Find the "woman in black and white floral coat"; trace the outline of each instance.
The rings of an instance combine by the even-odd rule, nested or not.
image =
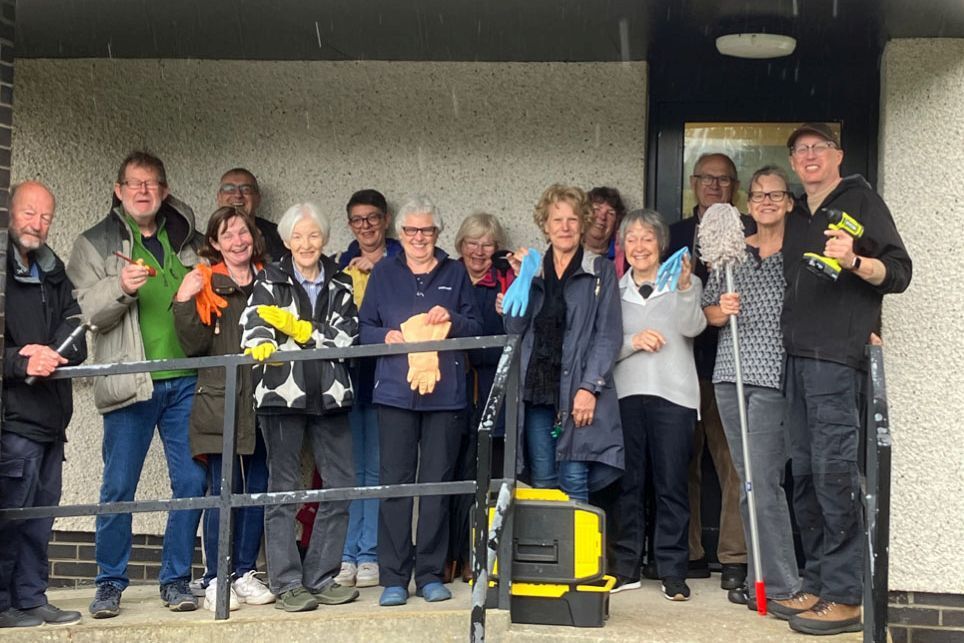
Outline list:
[[[322,251],[329,237],[329,222],[313,204],[296,204],[284,214],[277,229],[290,253],[260,271],[242,320],[242,348],[263,364],[254,367],[255,402],[267,449],[269,475],[268,492],[301,489],[300,452],[307,436],[315,464],[327,488],[354,486],[351,433],[347,416],[354,396],[346,362],[342,360],[310,360],[278,364],[268,358],[276,351],[350,346],[358,340],[358,313],[353,299],[352,282]],[[340,586],[333,580],[339,571],[348,522],[348,501],[322,502],[316,514],[310,545],[302,563],[295,541],[295,504],[268,506],[265,512],[266,553],[271,591],[279,596],[277,606],[288,611],[314,610],[319,604],[341,604],[355,599],[359,593],[353,588]]]

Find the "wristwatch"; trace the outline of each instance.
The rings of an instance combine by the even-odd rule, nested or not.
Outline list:
[[[850,271],[855,271],[859,269],[861,265],[861,257],[856,255],[855,256],[850,267]]]

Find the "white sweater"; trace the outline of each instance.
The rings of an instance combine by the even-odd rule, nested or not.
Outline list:
[[[657,290],[647,300],[640,296],[629,269],[619,282],[624,338],[614,371],[615,383],[619,399],[634,395],[655,395],[687,408],[699,409],[700,402],[699,383],[693,355],[693,338],[703,331],[707,323],[701,308],[702,284],[698,277],[693,276],[690,288],[685,291]],[[633,335],[648,329],[656,330],[666,339],[665,345],[657,352],[636,351],[632,347]]]

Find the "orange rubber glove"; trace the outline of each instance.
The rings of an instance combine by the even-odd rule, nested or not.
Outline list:
[[[195,302],[198,315],[203,324],[210,326],[212,322],[212,313],[220,318],[221,314],[221,309],[226,308],[228,303],[225,299],[214,293],[212,286],[212,270],[207,264],[199,263],[196,267],[201,274],[204,280],[202,290],[195,295]]]

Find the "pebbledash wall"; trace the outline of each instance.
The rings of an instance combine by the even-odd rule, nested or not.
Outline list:
[[[882,108],[879,140],[880,186],[914,261],[914,280],[907,293],[884,300],[885,356],[894,443],[890,589],[894,591],[890,621],[909,628],[894,628],[895,640],[964,641],[964,431],[960,428],[964,410],[964,345],[960,339],[964,312],[964,293],[959,286],[964,243],[964,39],[894,40],[887,45],[882,64]],[[941,628],[958,626],[956,631]]]
[[[264,190],[263,215],[276,220],[290,204],[312,199],[332,218],[333,232],[328,251],[344,250],[351,238],[344,220],[344,205],[352,191],[373,186],[384,192],[397,207],[411,193],[424,192],[435,199],[447,224],[439,245],[449,251],[461,218],[476,210],[498,214],[515,244],[542,242],[532,220],[532,209],[544,188],[556,181],[587,187],[604,184],[618,186],[631,205],[643,206],[647,71],[646,63],[582,64],[521,64],[147,60],[16,60],[13,165],[14,180],[38,178],[52,187],[58,202],[50,242],[66,261],[74,238],[106,214],[119,163],[131,148],[148,147],[165,161],[172,192],[192,206],[202,224],[213,210],[217,181],[224,170],[240,164],[256,173]],[[90,385],[80,382],[75,389],[76,412],[68,434],[63,503],[88,503],[97,501],[101,475],[101,419],[93,407]],[[161,449],[155,440],[138,491],[138,498],[167,497],[170,491]],[[135,515],[135,534],[163,534],[164,515]],[[57,530],[92,531],[93,519],[59,519]]]

